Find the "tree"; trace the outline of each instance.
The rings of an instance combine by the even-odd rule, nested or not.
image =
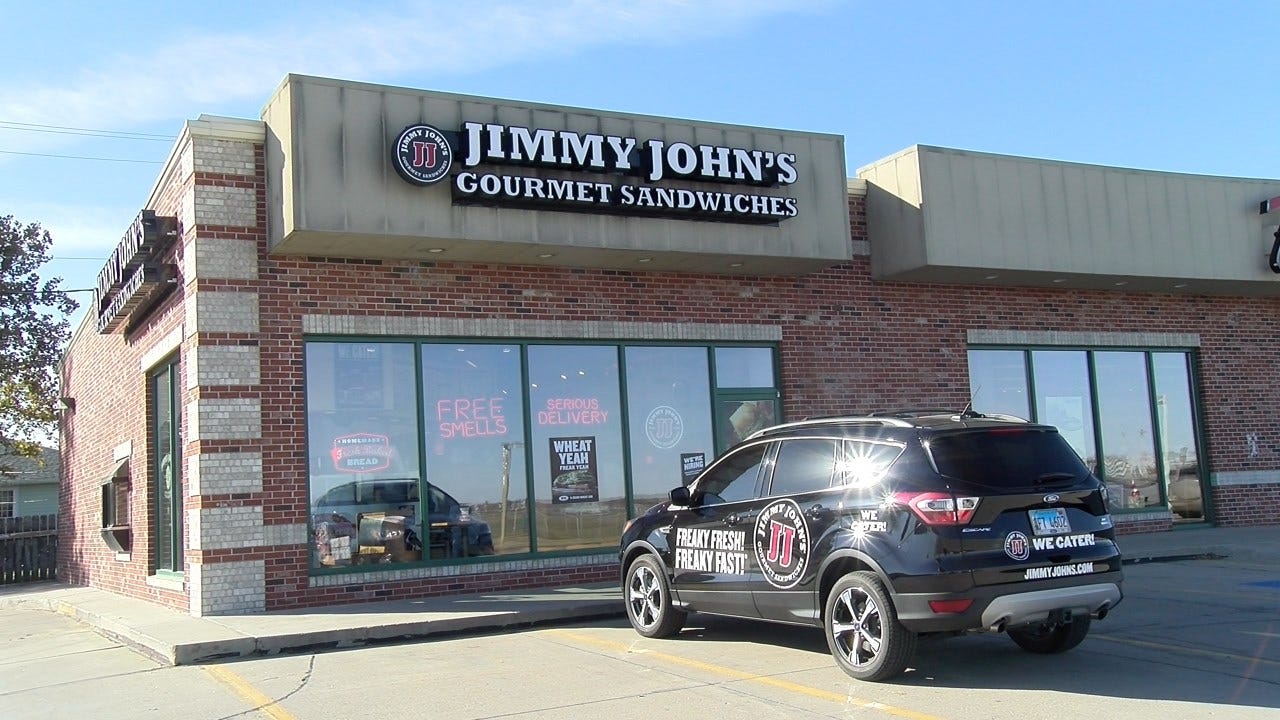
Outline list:
[[[37,222],[24,226],[11,215],[0,217],[0,456],[8,454],[36,458],[41,450],[34,438],[52,434],[56,428],[58,400],[56,366],[69,335],[68,315],[79,305],[58,287],[63,279],[54,278],[42,282],[37,272],[48,260],[52,237]]]

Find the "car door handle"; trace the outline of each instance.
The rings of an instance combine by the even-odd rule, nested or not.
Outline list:
[[[738,513],[734,513],[725,517],[723,521],[725,525],[733,526],[739,524],[743,519]]]
[[[817,521],[823,520],[829,516],[829,512],[825,507],[820,504],[816,504],[811,506],[805,511],[805,515],[812,520]]]

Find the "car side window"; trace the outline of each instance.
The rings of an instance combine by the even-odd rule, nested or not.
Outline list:
[[[879,484],[888,470],[903,452],[903,446],[886,442],[880,442],[857,440],[847,440],[844,444],[843,453],[839,460],[836,484],[864,488]]]
[[[825,489],[830,487],[837,468],[836,441],[829,439],[793,439],[781,441],[770,490],[771,495],[789,495]]]
[[[755,497],[756,483],[767,445],[763,443],[743,450],[727,458],[699,480],[694,491],[702,493],[701,504],[705,506],[749,500]]]

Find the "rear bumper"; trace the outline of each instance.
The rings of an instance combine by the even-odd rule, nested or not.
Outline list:
[[[1121,573],[1117,571],[1093,576],[1088,584],[1072,583],[1070,579],[1054,580],[1012,585],[982,586],[956,593],[924,593],[894,594],[893,598],[900,623],[913,632],[950,632],[1004,628],[1044,620],[1054,611],[1093,615],[1113,609],[1123,598]],[[971,598],[973,602],[964,613],[935,613],[929,605],[930,601],[954,600]]]

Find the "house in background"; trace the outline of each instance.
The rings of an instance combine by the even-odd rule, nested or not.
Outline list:
[[[46,515],[56,515],[58,511],[58,491],[60,462],[59,451],[55,448],[43,448],[40,458],[36,459],[0,454],[0,519]]]

